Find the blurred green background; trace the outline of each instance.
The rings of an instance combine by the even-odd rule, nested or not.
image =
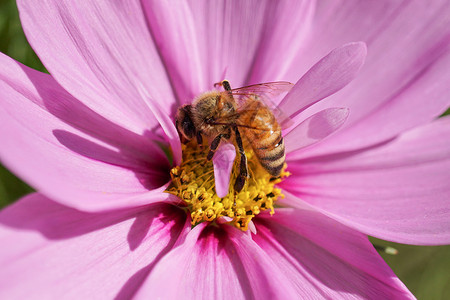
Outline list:
[[[450,299],[450,246],[443,246],[429,247],[405,245],[392,243],[372,238],[372,242],[381,246],[390,246],[395,248],[400,252],[396,255],[381,254],[397,275],[419,299]],[[45,69],[28,44],[22,30],[19,19],[15,1],[11,0],[0,0],[0,51],[33,68],[45,72]],[[0,164],[0,208],[5,206],[15,201],[22,196],[32,191],[30,187],[17,178],[4,167]]]

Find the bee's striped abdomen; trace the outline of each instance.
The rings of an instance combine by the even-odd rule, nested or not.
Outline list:
[[[245,129],[244,133],[251,145],[262,166],[274,177],[278,177],[280,174],[285,162],[285,147],[280,126],[272,113],[268,108],[260,103],[257,103],[259,107],[252,113],[254,114],[251,118],[250,129]]]
[[[275,177],[279,176],[285,162],[285,148],[283,139],[281,135],[281,131],[277,131],[272,134],[272,136],[268,137],[267,140],[275,140],[275,142],[266,146],[263,146],[259,143],[252,143],[253,148],[257,157],[258,157],[261,164],[271,175]],[[276,139],[273,138],[276,137]]]

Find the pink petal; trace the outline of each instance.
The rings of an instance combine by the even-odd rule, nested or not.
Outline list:
[[[228,193],[229,189],[230,177],[236,155],[236,150],[234,145],[229,143],[221,144],[217,150],[213,158],[214,171],[215,185],[216,192],[219,197],[225,197]]]
[[[344,108],[330,108],[319,112],[306,119],[294,128],[286,135],[284,139],[286,147],[286,152],[290,153],[316,143],[322,140],[340,128],[345,122],[349,113],[348,109]]]
[[[174,249],[159,262],[137,294],[137,299],[148,298],[149,294],[156,299],[196,299],[200,298],[207,299],[293,299],[297,296],[283,273],[277,270],[277,266],[266,257],[262,251],[251,239],[247,234],[229,226],[217,227],[200,224],[189,233],[184,243]]]
[[[318,62],[304,75],[300,78],[292,89],[279,104],[279,109],[284,112],[288,112],[292,119],[293,118],[308,107],[324,98],[329,96],[343,88],[353,80],[356,76],[363,64],[366,56],[367,50],[364,43],[359,42],[357,43],[349,43],[332,51]]]
[[[30,69],[0,54],[0,88],[2,92],[0,111],[0,135],[2,142],[0,149],[0,157],[5,165],[39,191],[67,205],[87,210],[108,209],[146,204],[156,201],[161,201],[168,198],[168,194],[162,193],[169,180],[169,166],[168,161],[161,149],[152,141],[153,135],[141,136],[119,126],[99,115],[68,94],[48,75]]]
[[[38,194],[32,194],[0,212],[0,239],[2,246],[0,250],[0,299],[54,299],[111,298],[130,299],[157,262],[172,248],[178,237],[191,228],[183,211],[171,205],[161,204],[143,207],[137,209],[103,213],[85,213],[62,206]]]
[[[158,101],[163,107],[165,113],[169,114],[175,101],[171,87],[164,67],[146,24],[146,20],[139,1],[118,2],[113,5],[107,1],[65,1],[55,0],[39,1],[18,1],[21,21],[28,40],[48,70],[67,91],[90,108],[116,124],[140,134],[158,125],[152,113],[140,97],[137,88],[142,84],[148,91],[153,101]]]
[[[253,58],[251,73],[247,76],[250,83],[260,83],[281,80],[285,80],[284,74],[291,66],[291,64],[299,51],[310,37],[311,29],[311,24],[314,17],[315,1],[267,1],[268,6],[265,11],[266,15],[263,20],[263,31],[256,54]],[[255,5],[260,5],[262,1],[255,1]],[[251,14],[249,15],[253,18],[256,16]],[[293,82],[297,81],[297,77]]]
[[[308,111],[307,116],[328,107],[348,107],[352,113],[344,126],[350,128],[356,122],[360,136],[356,139],[353,134],[343,129],[332,138],[328,139],[329,147],[321,149],[328,143],[322,143],[310,148],[308,155],[333,152],[338,149],[352,150],[382,141],[394,136],[406,128],[410,128],[426,123],[442,113],[450,104],[446,89],[449,85],[449,73],[448,58],[443,57],[449,51],[450,23],[449,15],[450,8],[445,0],[396,2],[396,1],[331,1],[319,1],[312,26],[312,37],[298,53],[297,58],[285,80],[295,80],[312,64],[331,49],[345,43],[357,40],[365,41],[369,50],[366,62],[357,78],[340,92],[317,104]],[[384,116],[386,106],[396,113],[395,119],[387,120]],[[416,119],[418,112],[423,114]]]
[[[155,42],[158,46],[159,53],[163,61],[168,74],[170,76],[172,85],[179,99],[183,101],[189,102],[199,94],[207,90],[211,89],[214,82],[203,82],[207,78],[203,73],[206,67],[202,65],[203,61],[199,54],[206,49],[200,49],[193,17],[187,2],[178,2],[176,6],[173,3],[155,0],[143,1],[144,10],[147,18],[149,29]]]
[[[307,206],[300,209],[278,209],[273,217],[266,214],[261,218],[257,218],[255,222],[259,233],[253,236],[254,241],[266,252],[266,257],[276,262],[277,266],[297,289],[297,298],[304,299],[320,298],[327,299],[413,299],[414,297],[394,274],[378,254],[365,236],[323,215]]]
[[[289,167],[293,175],[281,184],[284,189],[328,213],[332,217],[369,235],[397,242],[430,245],[448,244],[450,240],[450,171],[450,144],[446,137],[450,136],[450,117],[445,117],[427,125],[412,130],[391,141],[363,150],[290,162]],[[296,205],[294,200],[290,205]]]
[[[161,127],[170,145],[170,149],[172,153],[175,165],[180,165],[182,157],[182,152],[180,140],[179,135],[174,123],[168,114],[163,111],[162,106],[158,105],[156,102],[151,100],[147,90],[141,85],[138,89],[141,96],[147,104],[150,109],[154,115]]]
[[[450,83],[450,54],[441,57],[431,64],[416,78],[410,82],[408,86],[399,91],[394,97],[375,110],[368,116],[349,127],[341,131],[325,143],[302,154],[303,157],[328,153],[358,149],[384,141],[412,128],[421,124],[425,124],[445,111],[450,105],[449,89]]]
[[[187,29],[182,29],[181,26],[194,26],[196,35],[194,41],[198,46],[187,45],[193,51],[193,55],[189,59],[200,59],[199,65],[202,69],[197,76],[205,76],[206,81],[201,79],[201,92],[212,88],[212,84],[224,79],[224,72],[233,87],[239,87],[251,83],[260,83],[264,81],[283,80],[281,76],[302,45],[303,40],[307,35],[313,11],[313,2],[271,1],[190,1],[188,11],[182,16],[188,19],[184,22],[176,21],[177,31],[164,31],[160,34],[164,39],[164,44],[173,51],[180,48],[179,40],[185,41],[193,33]],[[187,37],[178,37],[178,32],[189,32]],[[282,51],[284,55],[282,62],[275,57]],[[179,16],[175,13],[167,13],[163,15]],[[160,20],[159,25],[169,23]],[[185,70],[179,67],[182,71],[189,71],[187,66]],[[184,62],[184,66],[192,64]],[[163,29],[163,25],[157,28]]]

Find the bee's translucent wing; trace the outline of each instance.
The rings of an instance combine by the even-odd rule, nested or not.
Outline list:
[[[256,94],[261,96],[266,95],[271,97],[275,97],[285,92],[287,92],[293,87],[292,83],[284,81],[280,81],[276,82],[272,82],[256,84],[238,88],[232,89],[231,91],[233,95],[246,94]]]
[[[258,84],[237,88],[230,91],[237,104],[239,112],[246,111],[248,106],[247,104],[249,99],[260,101],[270,109],[275,117],[282,129],[287,128],[294,123],[293,122],[288,115],[279,109],[275,103],[280,101],[273,101],[285,93],[286,93],[293,87],[293,83],[282,81],[277,82],[271,82]]]

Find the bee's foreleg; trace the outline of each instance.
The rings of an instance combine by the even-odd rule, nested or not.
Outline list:
[[[233,96],[231,86],[228,80],[224,80],[220,82],[214,84],[214,87],[220,86],[224,88],[228,93],[231,98],[233,98]]]
[[[197,131],[196,137],[198,146],[202,149],[203,144],[203,140],[202,135],[200,131]]]
[[[234,126],[236,141],[240,155],[240,159],[239,174],[237,178],[236,177],[235,187],[234,185],[235,192],[239,193],[243,188],[247,179],[248,179],[248,174],[247,157],[246,157],[240,133],[237,126]]]
[[[207,156],[207,160],[211,160],[213,157],[215,152],[219,145],[222,138],[227,139],[228,139],[231,137],[231,133],[229,132],[225,133],[222,133],[215,137],[210,146],[210,150]]]

